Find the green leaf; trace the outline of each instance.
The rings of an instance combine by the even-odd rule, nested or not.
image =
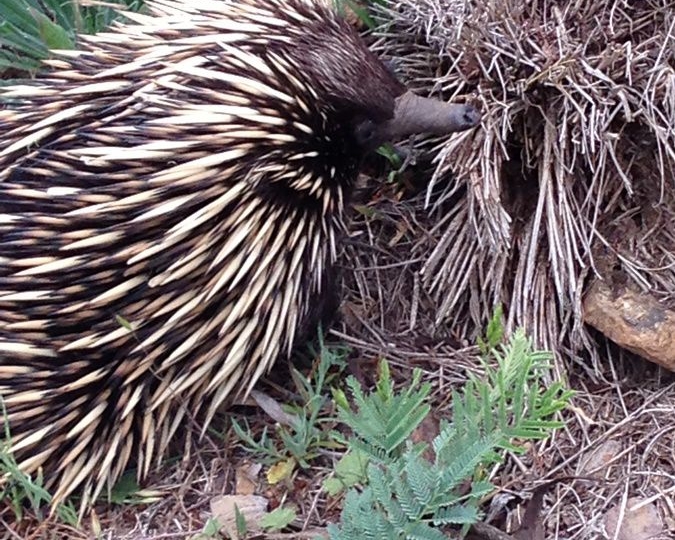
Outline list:
[[[245,517],[243,513],[239,509],[235,503],[234,508],[235,518],[235,522],[237,533],[239,537],[245,537],[247,533],[247,526]]]
[[[496,309],[487,326],[485,338],[478,338],[477,342],[481,353],[485,356],[489,354],[492,350],[496,348],[503,338],[504,331],[502,323],[503,310],[501,305],[497,305]]]
[[[286,507],[279,507],[271,512],[264,515],[260,520],[260,525],[269,532],[281,531],[292,523],[295,519],[297,515],[294,509]]]
[[[406,540],[447,540],[448,537],[437,530],[432,528],[427,524],[423,522],[417,522],[412,525],[406,536]]]
[[[35,10],[31,10],[31,12],[37,22],[38,30],[40,36],[48,49],[70,49],[74,48],[74,42],[70,35],[64,28],[53,22],[45,15]]]
[[[369,461],[367,454],[356,449],[352,449],[345,454],[337,463],[335,467],[335,476],[324,480],[323,486],[325,491],[332,496],[336,495],[346,488],[351,487],[359,483],[363,482],[366,477],[367,466]]]
[[[372,218],[377,215],[377,210],[369,206],[363,205],[355,205],[354,208],[356,211],[362,215],[367,218]]]
[[[140,491],[140,486],[139,486],[134,472],[127,472],[116,482],[110,492],[110,501],[115,504],[124,504]]]
[[[400,168],[402,164],[400,157],[391,144],[387,143],[387,144],[380,146],[376,151],[376,153],[384,157],[389,161],[392,166],[396,168]]]
[[[405,468],[406,480],[415,498],[425,508],[431,504],[434,494],[439,488],[438,482],[440,478],[438,474],[432,467],[430,463],[416,455],[406,455],[407,461]]]
[[[202,534],[208,537],[218,537],[221,526],[217,519],[212,517],[208,519],[203,529]]]
[[[76,34],[92,33],[104,30],[113,20],[121,17],[120,9],[98,5],[85,6],[76,0],[3,0],[0,19],[0,70],[9,68],[30,71],[37,70],[42,64],[42,60],[49,55],[49,49],[71,49],[76,47]],[[143,0],[110,0],[109,5],[137,12],[143,7]]]
[[[466,506],[457,504],[451,507],[444,508],[438,512],[434,517],[433,522],[435,525],[462,524],[471,524],[476,522],[479,517],[477,509],[471,506]]]
[[[342,389],[332,388],[331,391],[332,397],[337,407],[344,410],[349,411],[350,407],[349,402],[345,393]]]
[[[341,493],[347,486],[342,480],[341,478],[335,477],[330,477],[325,479],[322,483],[322,487],[325,492],[332,497],[334,497]]]
[[[334,4],[340,14],[344,14],[344,8],[349,7],[362,22],[369,28],[375,28],[376,24],[370,15],[367,9],[354,1],[355,0],[335,0]]]
[[[119,315],[115,315],[116,322],[121,326],[126,329],[130,331],[134,331],[132,324],[126,319]]]

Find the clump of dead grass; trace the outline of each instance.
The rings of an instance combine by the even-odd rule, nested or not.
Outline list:
[[[433,248],[420,254],[419,284],[435,303],[434,325],[480,330],[497,302],[504,303],[509,329],[524,326],[539,346],[574,354],[586,351],[597,361],[597,346],[582,322],[581,306],[585,285],[591,277],[616,273],[672,306],[675,302],[675,18],[675,1],[626,2],[622,0],[537,0],[531,1],[391,0],[377,10],[382,27],[376,32],[378,52],[392,59],[403,79],[419,92],[481,103],[485,116],[482,128],[454,136],[450,140],[422,142],[436,157],[431,185],[425,201],[429,212],[453,199],[454,203],[429,232],[435,239]],[[456,177],[436,197],[429,195],[451,173]]]

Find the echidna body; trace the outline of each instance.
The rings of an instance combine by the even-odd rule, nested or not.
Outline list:
[[[118,479],[132,459],[136,459],[141,479],[160,460],[168,441],[191,415],[203,414],[207,423],[223,400],[244,396],[279,356],[289,354],[299,330],[313,323],[314,308],[327,288],[327,273],[335,259],[342,218],[363,155],[385,140],[420,131],[443,133],[471,128],[479,120],[473,108],[413,98],[364,45],[357,34],[329,9],[306,0],[207,1],[158,0],[150,5],[151,15],[130,15],[135,24],[116,25],[113,32],[85,38],[79,52],[63,52],[50,62],[50,75],[1,92],[8,102],[0,114],[0,387],[16,457],[22,469],[31,474],[41,468],[56,503],[77,490],[86,504]]]

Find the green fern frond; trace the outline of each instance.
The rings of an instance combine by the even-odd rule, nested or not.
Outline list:
[[[441,508],[434,517],[433,524],[437,526],[448,525],[461,525],[474,523],[479,519],[478,509],[473,506],[466,506],[459,504],[454,505]]]
[[[447,540],[447,536],[436,529],[434,529],[429,525],[423,522],[418,522],[411,525],[405,536],[406,540]]]
[[[545,438],[561,424],[551,418],[566,406],[573,394],[557,382],[544,390],[541,379],[551,357],[546,352],[533,351],[529,340],[520,329],[502,346],[502,327],[495,321],[484,343],[484,378],[470,377],[463,390],[452,392],[452,422],[441,422],[439,433],[431,443],[435,456],[433,462],[424,457],[425,444],[411,444],[409,437],[429,413],[429,385],[420,384],[420,372],[416,371],[411,384],[403,391],[395,392],[387,364],[383,362],[380,367],[380,376],[374,393],[366,394],[352,377],[348,382],[355,410],[351,408],[345,395],[335,391],[341,420],[354,432],[348,440],[348,446],[362,452],[371,459],[360,490],[353,488],[348,491],[341,519],[342,525],[329,527],[330,538],[334,540],[358,540],[365,538],[413,540],[437,540],[445,537],[436,527],[447,526],[466,527],[480,518],[478,505],[495,487],[480,472],[503,460],[503,450],[522,451],[517,441]],[[464,488],[471,478],[468,492]]]
[[[434,493],[439,489],[439,475],[428,461],[416,458],[408,460],[405,469],[406,477],[409,486],[416,500],[424,507],[429,507],[433,502]]]
[[[410,486],[408,477],[404,475],[396,475],[393,479],[394,489],[396,497],[395,500],[405,514],[406,522],[414,522],[422,517],[426,506],[422,504],[416,497],[414,492]]]
[[[501,433],[495,432],[472,440],[468,438],[455,439],[442,449],[437,456],[436,465],[439,470],[442,485],[448,490],[452,489],[471,476],[478,465],[485,460],[485,456],[490,454],[501,438]]]
[[[356,438],[363,444],[358,446],[378,459],[384,459],[395,454],[400,455],[404,443],[429,413],[430,407],[426,402],[431,389],[429,384],[420,384],[421,371],[417,370],[413,373],[412,383],[403,393],[395,394],[387,363],[382,361],[376,390],[373,394],[366,396],[355,378],[351,376],[347,378],[347,385],[351,392],[353,401],[356,407],[356,412],[351,411],[346,400],[335,401],[339,409],[339,418],[353,430]]]

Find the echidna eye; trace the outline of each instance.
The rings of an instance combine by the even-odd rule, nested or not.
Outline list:
[[[371,147],[377,134],[376,124],[371,120],[366,119],[357,123],[354,132],[356,140],[360,146]]]

